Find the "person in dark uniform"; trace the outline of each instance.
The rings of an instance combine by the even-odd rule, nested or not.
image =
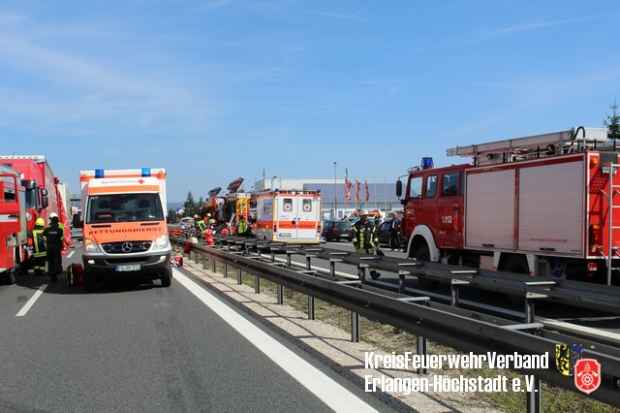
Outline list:
[[[63,230],[59,223],[59,219],[57,214],[53,213],[50,216],[50,225],[42,232],[46,240],[47,248],[48,271],[51,281],[55,282],[58,278],[58,274],[62,273],[63,270],[62,265],[62,258],[61,254],[63,245],[64,235]]]

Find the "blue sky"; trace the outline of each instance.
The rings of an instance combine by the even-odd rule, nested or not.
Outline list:
[[[80,168],[166,167],[169,172],[169,199],[182,200],[189,189],[198,195],[241,176],[253,182],[265,167],[268,176],[301,177],[332,177],[334,160],[338,162],[341,177],[348,166],[351,176],[391,181],[424,156],[434,156],[441,164],[460,161],[444,157],[447,147],[492,139],[567,129],[576,125],[600,126],[611,102],[620,96],[620,52],[617,41],[620,6],[617,1],[568,1],[528,2],[506,1],[333,1],[261,0],[161,1],[153,0],[59,1],[5,0],[0,5],[0,138],[2,154],[39,153],[47,155],[56,173],[76,190]]]

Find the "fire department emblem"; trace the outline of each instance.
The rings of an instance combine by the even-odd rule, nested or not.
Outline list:
[[[571,375],[571,353],[568,344],[555,344],[555,360],[556,368],[560,374],[567,377]]]
[[[599,388],[601,381],[601,365],[596,359],[584,358],[576,362],[574,370],[574,382],[577,389],[587,394],[590,394]]]

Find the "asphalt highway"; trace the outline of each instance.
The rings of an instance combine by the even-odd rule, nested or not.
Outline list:
[[[387,407],[297,348],[284,337],[277,336],[208,292],[194,279],[176,270],[171,288],[163,288],[156,284],[138,285],[134,282],[114,282],[89,295],[79,288],[66,286],[61,282],[50,284],[46,277],[22,276],[17,285],[0,285],[0,366],[0,412],[82,412],[89,411],[122,412],[234,412],[241,411],[264,412],[317,412],[341,410],[345,404],[359,411],[387,411]],[[79,252],[71,254],[66,263],[79,259]]]

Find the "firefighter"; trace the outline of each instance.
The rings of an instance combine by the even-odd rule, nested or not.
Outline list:
[[[357,222],[353,226],[353,244],[355,249],[358,254],[366,254],[369,252],[371,240],[369,238],[372,232],[366,216],[365,214],[362,214]]]
[[[381,216],[376,216],[373,223],[369,225],[370,235],[369,233],[370,246],[369,253],[373,253],[374,255],[383,256],[384,254],[380,248],[380,244],[379,235],[380,231],[379,228],[381,224]]]
[[[229,229],[230,224],[227,223],[226,222],[220,230],[219,233],[222,238],[227,238],[230,233],[230,227]]]
[[[60,227],[58,215],[55,213],[50,213],[50,225],[42,232],[46,240],[47,248],[47,255],[48,273],[52,282],[58,281],[58,274],[63,272],[62,263],[62,258],[61,254],[63,246],[64,236],[63,229]]]
[[[215,221],[216,220],[213,219],[209,220],[209,225],[206,230],[205,230],[203,235],[205,243],[207,246],[211,246],[215,244],[215,238],[214,240],[215,230]]]
[[[196,215],[194,216],[195,226],[198,234],[202,234],[205,230],[206,228],[206,224],[204,220],[199,217],[199,215]]]
[[[39,275],[47,272],[47,268],[46,264],[47,258],[47,251],[44,233],[45,222],[43,218],[40,217],[35,220],[35,226],[32,232],[33,248],[34,251],[33,256],[33,266],[35,274]]]
[[[244,216],[240,216],[237,231],[237,235],[242,236],[246,236],[250,234],[248,232],[249,228]]]

